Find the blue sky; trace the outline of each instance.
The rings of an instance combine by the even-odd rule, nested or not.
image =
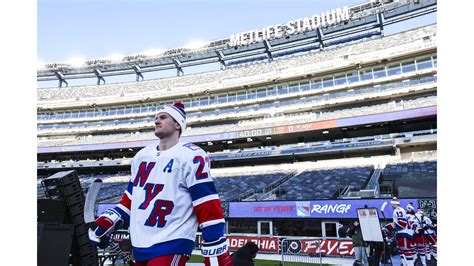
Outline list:
[[[317,15],[337,8],[359,4],[367,1],[361,0],[236,0],[165,0],[161,1],[143,0],[37,0],[37,58],[39,62],[65,62],[73,58],[97,58],[120,54],[124,55],[140,53],[150,49],[182,47],[193,41],[210,41],[228,37],[232,34],[281,23],[285,23],[291,20],[313,15]],[[435,15],[430,18],[423,18],[422,21],[436,19]]]

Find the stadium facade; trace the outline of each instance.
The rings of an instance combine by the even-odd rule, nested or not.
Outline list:
[[[38,71],[38,81],[59,80],[58,88],[38,88],[38,198],[46,197],[40,180],[59,171],[76,170],[80,176],[81,185],[85,188],[98,176],[104,181],[98,212],[120,199],[130,177],[130,162],[135,153],[148,144],[156,141],[153,132],[154,115],[160,106],[182,100],[186,106],[188,126],[182,140],[197,144],[209,153],[213,166],[212,174],[226,211],[227,232],[238,248],[239,239],[257,238],[267,240],[267,252],[278,252],[278,236],[310,236],[326,240],[329,248],[332,240],[347,247],[326,255],[352,255],[350,241],[340,238],[336,229],[357,218],[356,209],[366,206],[378,208],[393,196],[400,197],[405,205],[411,202],[423,207],[432,219],[436,221],[437,128],[437,24],[408,29],[389,35],[384,34],[385,26],[437,11],[437,1],[423,0],[415,1],[402,0],[398,1],[373,1],[244,33],[237,33],[229,38],[214,41],[199,49],[175,48],[154,56],[136,55],[124,57],[121,61],[91,60],[78,69],[63,63],[53,63]],[[187,75],[185,68],[219,62],[220,70]],[[135,74],[137,81],[109,84],[100,84],[107,76]],[[146,72],[176,69],[176,77],[143,80]],[[64,80],[98,78],[98,85],[62,87]]]

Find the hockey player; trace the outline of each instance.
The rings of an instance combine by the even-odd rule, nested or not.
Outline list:
[[[159,138],[159,142],[148,145],[136,154],[131,163],[131,178],[120,202],[113,208],[106,211],[96,219],[97,228],[89,232],[90,239],[97,244],[104,236],[121,227],[129,226],[133,255],[137,266],[151,266],[174,265],[184,266],[195,246],[194,240],[198,225],[202,232],[203,240],[201,252],[206,266],[213,265],[232,266],[232,261],[228,251],[228,242],[224,236],[224,218],[219,197],[216,191],[210,172],[210,161],[205,151],[191,143],[183,143],[179,141],[180,136],[186,129],[186,115],[184,105],[179,102],[159,110],[155,118],[155,135]]]
[[[423,265],[426,265],[426,259],[430,259],[430,253],[433,252],[434,257],[437,258],[437,240],[435,232],[433,229],[436,229],[432,222],[428,217],[424,215],[424,211],[422,208],[418,208],[415,217],[415,224],[414,228],[415,232],[415,237],[414,241],[417,247],[417,251],[421,254],[420,255]],[[430,251],[430,245],[433,248]],[[423,255],[420,253],[422,251]]]
[[[396,197],[394,197],[391,202],[391,204],[394,210],[393,213],[393,222],[386,225],[386,229],[390,231],[395,233],[396,240],[395,240],[399,249],[402,260],[403,265],[414,266],[413,246],[412,248],[413,231],[408,224],[407,215],[404,209],[400,205],[400,203]]]
[[[416,214],[412,215],[409,220],[409,222],[411,225],[414,231],[414,237],[413,244],[416,248],[416,250],[420,258],[422,265],[426,265],[426,254],[427,242],[424,236],[424,232],[427,227],[426,223],[426,219],[423,214],[423,210],[419,208],[418,207]]]

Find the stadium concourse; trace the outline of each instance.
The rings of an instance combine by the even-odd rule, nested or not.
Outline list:
[[[187,126],[180,139],[195,144],[207,152],[212,163],[211,173],[224,210],[226,235],[232,253],[249,241],[258,243],[260,250],[257,258],[285,261],[288,253],[301,260],[322,258],[322,262],[340,265],[352,265],[355,255],[352,240],[339,232],[341,227],[346,227],[359,218],[358,209],[375,209],[380,227],[392,222],[392,210],[388,204],[395,195],[404,209],[409,203],[420,210],[436,224],[437,210],[437,23],[406,28],[402,31],[385,35],[384,27],[436,12],[437,0],[371,1],[274,26],[252,31],[213,41],[198,49],[174,48],[157,55],[129,55],[118,61],[102,60],[89,60],[80,68],[59,62],[49,64],[38,70],[38,82],[58,80],[58,88],[38,88],[37,141],[37,176],[38,200],[51,200],[55,192],[47,186],[48,178],[59,172],[71,171],[77,174],[79,190],[87,192],[96,178],[103,180],[94,211],[96,217],[117,203],[128,186],[132,158],[142,148],[158,141],[154,135],[154,116],[161,107],[180,101],[186,106]],[[125,253],[129,253],[131,244],[127,229],[113,233],[112,237]],[[98,85],[62,86],[67,79],[85,79],[97,77]],[[436,243],[414,252],[415,256],[431,256],[430,263],[435,263]],[[117,251],[99,248],[99,260],[117,260]],[[147,73],[175,69],[176,76],[147,79]],[[107,83],[107,77],[120,75],[132,77],[130,81]],[[198,231],[194,253],[200,253],[202,238]],[[187,68],[201,66],[204,72],[187,74]],[[217,65],[215,71],[203,67],[209,64]]]

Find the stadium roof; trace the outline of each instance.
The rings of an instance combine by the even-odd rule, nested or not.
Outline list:
[[[152,54],[118,55],[113,58],[107,58],[89,59],[81,64],[70,62],[63,62],[49,63],[37,69],[37,81],[44,81],[62,79],[72,79],[95,78],[98,70],[101,76],[112,76],[133,74],[172,69],[220,62],[223,66],[230,60],[236,60],[243,58],[260,55],[267,55],[270,59],[273,52],[295,49],[311,45],[323,48],[325,42],[354,34],[376,30],[383,31],[384,26],[437,11],[437,0],[402,0],[396,1],[388,0],[384,1],[373,1],[358,5],[339,9],[308,18],[298,19],[284,24],[274,25],[271,34],[263,29],[237,34],[230,37],[209,42],[198,48],[186,47],[175,48],[162,51],[156,51]],[[325,18],[328,23],[324,23]]]

